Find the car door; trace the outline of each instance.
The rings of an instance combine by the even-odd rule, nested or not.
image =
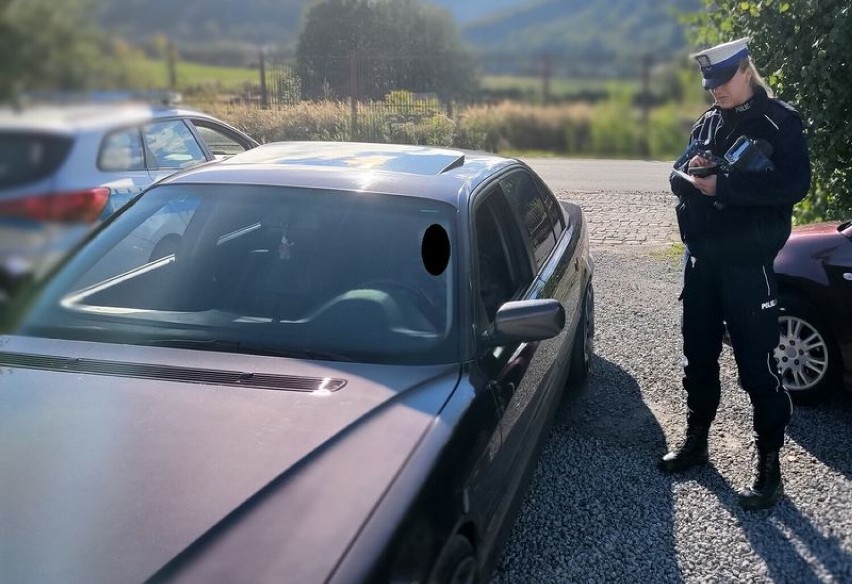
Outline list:
[[[552,222],[532,176],[524,169],[505,176],[494,190],[487,195],[473,213],[476,255],[478,292],[481,308],[478,312],[477,329],[483,337],[493,323],[495,307],[509,300],[549,298],[565,274],[550,267],[557,244]],[[564,329],[557,337],[545,341],[493,347],[485,346],[478,351],[477,366],[490,380],[490,387],[498,407],[503,444],[497,461],[502,473],[503,497],[492,518],[495,525],[503,520],[528,475],[544,431],[553,412],[567,373],[563,366],[567,333]],[[543,270],[548,276],[544,280],[537,275]],[[501,281],[496,286],[491,280]]]

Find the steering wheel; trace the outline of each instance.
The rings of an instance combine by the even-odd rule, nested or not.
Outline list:
[[[392,292],[401,292],[405,298],[409,299],[436,330],[441,330],[443,325],[440,321],[441,315],[436,304],[423,290],[408,282],[400,280],[382,279],[374,279],[363,283],[358,287],[364,289],[376,289],[391,292],[391,296],[397,299],[400,297]]]

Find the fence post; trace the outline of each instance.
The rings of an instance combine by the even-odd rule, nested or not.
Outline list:
[[[267,109],[269,106],[269,99],[266,79],[265,64],[265,54],[262,48],[259,52],[259,66],[261,102],[262,108]]]
[[[351,126],[351,139],[357,139],[358,121],[358,100],[359,96],[358,69],[358,52],[351,52],[349,56],[349,86],[350,90]]]

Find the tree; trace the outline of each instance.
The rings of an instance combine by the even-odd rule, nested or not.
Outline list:
[[[697,40],[708,45],[744,36],[751,37],[750,48],[756,63],[781,98],[794,104],[800,112],[807,127],[814,179],[811,195],[797,208],[799,220],[810,221],[825,218],[852,218],[852,117],[852,11],[848,0],[704,0],[706,12],[695,16],[692,22],[697,28]]]
[[[435,93],[445,96],[459,96],[471,92],[477,85],[474,57],[463,44],[449,12],[411,0],[327,0],[309,8],[297,47],[297,69],[307,96],[313,98],[325,96],[340,97],[352,95],[380,100],[393,89]]]
[[[17,91],[38,90],[67,90],[86,89],[97,84],[102,77],[109,74],[110,62],[104,55],[107,39],[98,31],[91,18],[95,0],[64,0],[60,3],[50,0],[0,0],[0,50],[4,56],[0,64],[0,100],[11,99]]]

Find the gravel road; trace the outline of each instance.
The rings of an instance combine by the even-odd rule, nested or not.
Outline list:
[[[672,479],[656,470],[655,460],[682,436],[686,408],[681,387],[679,317],[680,259],[665,242],[677,240],[671,196],[661,190],[581,192],[570,185],[547,179],[558,195],[580,201],[589,216],[596,264],[596,354],[593,373],[586,386],[566,394],[492,584],[514,582],[852,582],[852,394],[838,394],[819,406],[795,409],[781,461],[787,495],[772,511],[744,512],[737,505],[735,490],[750,481],[752,463],[751,440],[751,411],[746,394],[737,386],[734,359],[727,347],[722,357],[723,395],[719,414],[711,432],[711,465]],[[648,242],[607,243],[594,232],[596,225],[608,225],[622,206],[611,201],[630,202],[639,212],[635,222],[648,215],[664,217]]]

